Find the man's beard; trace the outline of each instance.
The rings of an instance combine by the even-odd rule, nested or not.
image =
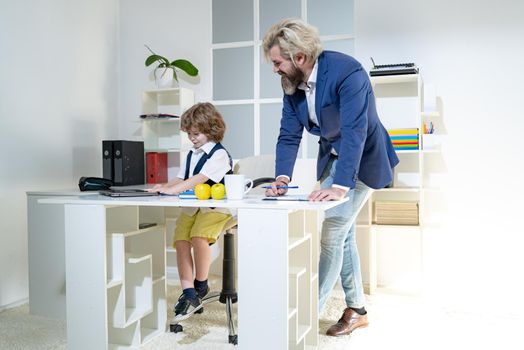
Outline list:
[[[298,86],[303,82],[304,75],[302,71],[295,67],[292,67],[292,71],[288,74],[285,74],[285,73],[281,75],[281,84],[283,88],[285,94],[289,95],[293,95],[296,91]]]

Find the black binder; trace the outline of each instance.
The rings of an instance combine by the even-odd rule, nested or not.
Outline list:
[[[103,141],[103,178],[114,180],[113,154],[113,141],[112,141],[107,140]]]
[[[145,178],[144,143],[140,141],[114,140],[103,140],[103,177],[112,180],[115,186],[123,186],[145,184]]]

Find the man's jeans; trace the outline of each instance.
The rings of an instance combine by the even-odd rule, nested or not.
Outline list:
[[[339,276],[345,295],[345,299],[347,307],[359,308],[363,307],[365,302],[363,290],[360,263],[356,240],[355,222],[359,209],[371,190],[362,181],[357,181],[356,187],[349,190],[346,196],[350,198],[347,202],[326,211],[321,234],[321,247],[319,267],[319,312],[321,312]],[[330,188],[332,185],[338,159],[332,158],[325,170],[320,181],[321,189]]]

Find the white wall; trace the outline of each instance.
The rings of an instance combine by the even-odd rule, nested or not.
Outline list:
[[[81,175],[101,176],[101,139],[117,136],[117,50],[118,0],[84,0],[16,1],[0,0],[0,144],[1,156],[0,175],[0,309],[26,299],[28,294],[27,263],[26,191],[75,187]]]
[[[189,77],[182,72],[178,73],[179,81],[179,86],[195,90],[195,101],[210,101],[212,96],[211,55],[211,0],[190,1],[176,0],[153,0],[149,1],[135,0],[120,1],[120,73],[120,109],[119,118],[121,129],[120,137],[127,139],[140,138],[141,132],[138,117],[141,113],[141,91],[156,88],[152,79],[152,71],[154,66],[145,67],[144,62],[150,54],[143,44],[150,46],[157,54],[167,57],[170,61],[182,58],[190,60],[199,70],[199,76],[195,78]]]
[[[435,85],[437,95],[441,97],[448,136],[443,152],[444,165],[447,169],[446,184],[442,187],[447,198],[447,209],[441,227],[427,233],[424,238],[429,245],[424,253],[427,259],[425,268],[429,294],[434,296],[435,302],[471,307],[482,305],[508,306],[520,302],[524,291],[520,268],[524,263],[522,251],[524,230],[521,221],[522,214],[523,182],[522,131],[524,127],[522,82],[524,78],[524,41],[523,2],[507,0],[496,1],[406,0],[392,1],[376,0],[356,1],[356,56],[369,69],[371,55],[377,63],[416,62],[425,82]],[[515,307],[508,308],[506,312],[514,312]]]

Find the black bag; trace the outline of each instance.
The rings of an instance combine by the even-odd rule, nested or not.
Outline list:
[[[81,177],[79,181],[79,187],[80,191],[93,191],[106,190],[110,189],[111,186],[113,186],[113,181],[109,179],[94,177]]]

